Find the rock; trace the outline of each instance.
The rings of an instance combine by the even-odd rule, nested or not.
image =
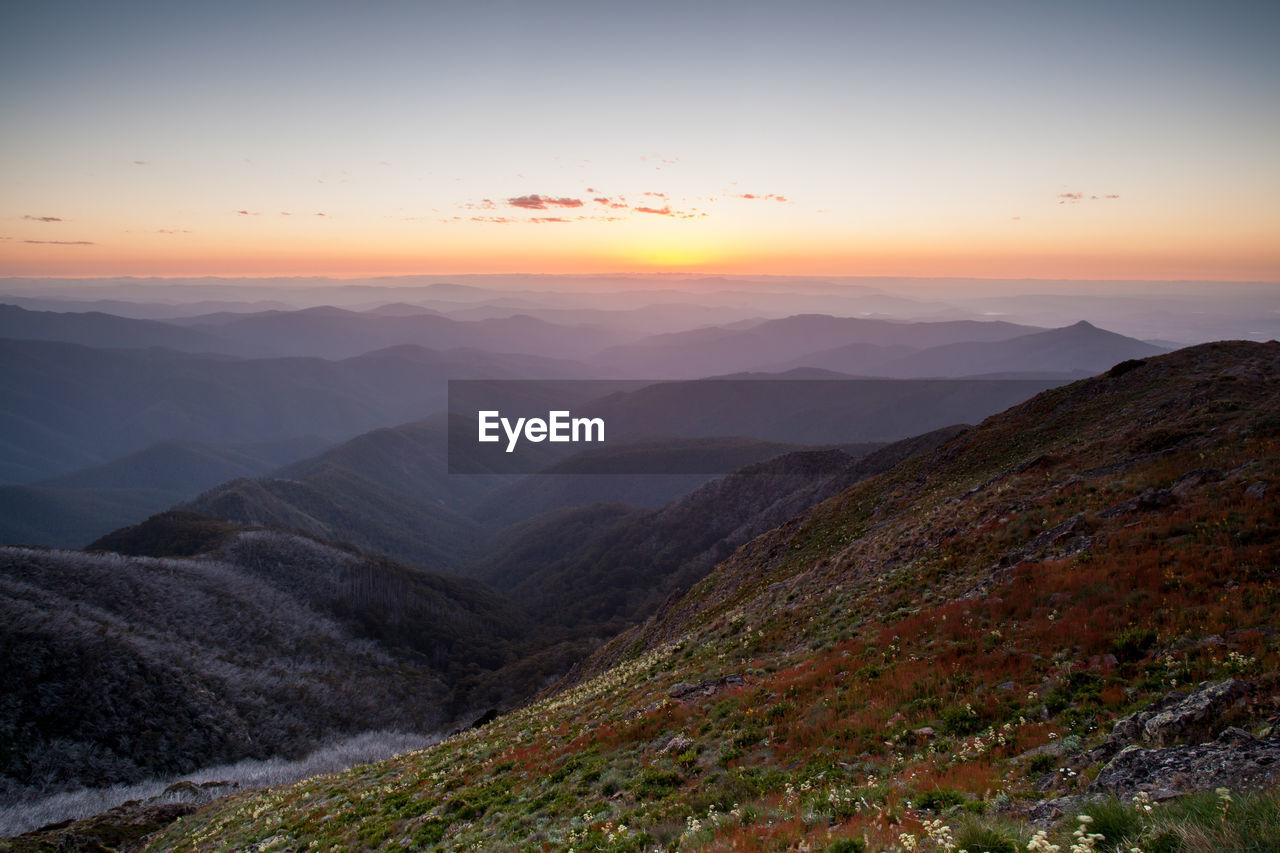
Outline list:
[[[1268,488],[1267,483],[1260,481],[1254,483],[1247,488],[1245,492],[1245,496],[1258,500],[1263,500]]]
[[[743,677],[738,674],[730,674],[717,679],[707,680],[694,685],[683,681],[672,686],[668,694],[672,698],[682,700],[688,699],[696,695],[707,696],[713,695],[721,689],[727,687],[741,686],[745,683]]]
[[[1221,683],[1203,686],[1175,704],[1154,714],[1142,726],[1142,738],[1144,742],[1156,747],[1169,746],[1178,741],[1203,742],[1213,738],[1218,720],[1231,704],[1247,695],[1249,687],[1243,682],[1230,679]]]
[[[927,739],[933,738],[936,734],[935,729],[929,726],[923,726],[925,727],[918,728],[912,731],[912,734],[920,738]]]
[[[1069,795],[1061,797],[1045,800],[1038,803],[1028,812],[1027,818],[1032,822],[1045,827],[1053,824],[1065,815],[1074,815],[1080,813],[1087,803],[1098,798],[1085,795]]]
[[[157,832],[178,819],[196,811],[197,806],[190,803],[170,803],[160,804],[130,801],[93,817],[76,821],[65,821],[47,826],[19,836],[16,840],[31,842],[31,849],[43,849],[81,852],[132,849],[146,836]]]
[[[1198,745],[1148,749],[1135,745],[1128,745],[1106,765],[1088,789],[1092,792],[1113,794],[1127,799],[1139,790],[1181,793],[1226,787],[1234,790],[1267,788],[1280,782],[1280,739],[1257,737],[1242,729],[1228,728],[1213,742]]]
[[[1113,756],[1125,746],[1137,743],[1158,747],[1168,746],[1178,741],[1202,742],[1212,740],[1216,732],[1216,722],[1230,705],[1248,694],[1249,686],[1244,682],[1232,679],[1216,684],[1205,684],[1189,695],[1178,691],[1171,692],[1162,699],[1144,709],[1116,722],[1110,735],[1097,751],[1101,757]]]
[[[1164,507],[1177,502],[1177,497],[1172,491],[1163,489],[1147,489],[1138,496],[1119,503],[1099,513],[1099,518],[1116,518],[1140,510],[1149,510]]]
[[[495,708],[489,708],[470,725],[470,729],[478,729],[497,719],[501,713]]]
[[[1223,473],[1216,469],[1197,469],[1183,475],[1173,484],[1171,491],[1176,495],[1180,496],[1207,483],[1223,480]]]
[[[203,805],[240,790],[240,783],[231,781],[209,781],[201,783],[195,783],[188,780],[183,780],[170,785],[157,797],[148,799],[146,803],[179,802]]]
[[[1047,755],[1056,758],[1063,755],[1063,749],[1060,741],[1056,740],[1027,750],[1012,758],[1011,761],[1016,764],[1024,762],[1041,755]]]

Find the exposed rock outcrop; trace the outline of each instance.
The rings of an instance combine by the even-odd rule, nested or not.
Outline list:
[[[1094,792],[1106,792],[1126,797],[1145,790],[1155,796],[1227,787],[1233,790],[1265,788],[1280,782],[1280,737],[1260,738],[1240,728],[1228,728],[1213,742],[1199,745],[1149,749],[1134,745],[1127,746],[1105,766],[1089,788]]]
[[[1102,749],[1101,758],[1114,755],[1128,745],[1139,743],[1152,747],[1168,747],[1180,742],[1194,744],[1212,740],[1222,726],[1219,722],[1226,711],[1233,705],[1246,699],[1250,692],[1249,685],[1243,681],[1229,679],[1215,684],[1206,684],[1189,694],[1173,692],[1165,696],[1161,701],[1117,722]]]

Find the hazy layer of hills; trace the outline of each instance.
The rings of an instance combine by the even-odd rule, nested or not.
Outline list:
[[[426,751],[274,791],[232,798],[185,819],[153,839],[150,850],[231,849],[256,844],[374,847],[403,839],[422,848],[515,846],[715,849],[766,837],[774,847],[894,848],[908,834],[920,844],[934,818],[966,849],[1025,849],[1031,833],[1024,815],[1040,801],[1050,841],[1067,844],[1078,812],[1100,815],[1090,829],[1125,849],[1163,837],[1163,849],[1180,849],[1202,837],[1216,848],[1266,849],[1273,841],[1274,794],[1250,797],[1243,775],[1226,781],[1241,808],[1220,809],[1211,788],[1238,756],[1269,749],[1279,651],[1274,583],[1280,518],[1269,493],[1280,484],[1280,345],[1214,344],[1118,366],[1107,374],[1044,393],[842,492],[747,543],[644,624],[600,650],[574,687]],[[1114,722],[1148,706],[1180,714],[1189,690],[1202,702],[1216,702],[1202,684],[1235,684],[1218,710],[1153,742]],[[1154,781],[1184,795],[1147,811],[1129,804],[1137,782],[1110,782],[1120,764],[1146,753],[1184,769]],[[1082,797],[1120,795],[1100,803]]]
[[[0,542],[78,547],[117,527],[134,522],[232,478],[258,476],[301,457],[310,456],[328,445],[323,439],[304,437],[272,443],[226,447],[191,441],[163,441],[111,462],[30,484],[0,486]]]
[[[601,360],[610,367],[644,377],[683,378],[756,370],[768,371],[781,365],[826,367],[821,364],[808,364],[805,357],[843,346],[900,347],[914,351],[966,341],[986,342],[1003,340],[1039,330],[1003,322],[956,321],[917,323],[820,315],[799,315],[757,324],[744,329],[713,327],[651,337],[633,344],[613,347],[601,354]]]
[[[64,343],[0,340],[0,391],[8,402],[0,417],[0,479],[21,483],[107,462],[160,441],[177,439],[225,445],[279,441],[305,436],[344,439],[375,428],[418,419],[444,409],[446,378],[539,378],[572,375],[570,367],[525,356],[506,356],[470,351],[440,352],[413,347],[396,347],[334,362],[316,358],[242,359],[181,353],[169,350],[99,349]]]
[[[489,275],[485,276],[401,276],[349,281],[320,278],[254,279],[0,279],[0,300],[34,310],[65,312],[97,311],[135,318],[168,320],[218,312],[249,313],[330,305],[360,312],[388,304],[409,304],[458,319],[505,318],[521,312],[554,323],[585,324],[652,334],[758,319],[778,319],[801,313],[911,320],[997,319],[1044,328],[1063,327],[1083,319],[1132,337],[1188,344],[1212,340],[1280,338],[1280,319],[1274,282],[917,279],[862,277],[742,276],[730,278],[692,275],[566,276]]]

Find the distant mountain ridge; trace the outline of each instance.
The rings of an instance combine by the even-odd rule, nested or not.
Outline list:
[[[100,312],[63,312],[30,310],[9,304],[0,304],[0,338],[71,343],[92,347],[129,348],[163,347],[186,352],[224,352],[225,343],[216,336],[197,329],[187,330],[161,321],[128,318]]]
[[[293,460],[316,453],[328,444],[315,436],[274,443],[229,448],[200,442],[164,441],[107,463],[27,485],[0,485],[0,543],[78,548],[107,532],[142,519],[229,479],[260,475]]]
[[[809,314],[765,321],[745,329],[708,328],[655,336],[630,344],[613,347],[602,352],[598,360],[606,366],[650,378],[691,378],[748,371],[771,371],[778,365],[830,367],[822,364],[800,365],[803,356],[831,348],[856,344],[871,347],[908,347],[919,349],[966,341],[999,341],[1041,330],[1000,321],[983,322],[968,320],[932,322],[911,322]]]
[[[437,351],[406,345],[338,361],[310,358],[241,359],[157,349],[96,349],[65,343],[0,339],[0,390],[8,404],[0,415],[0,481],[30,482],[98,464],[171,438],[225,445],[284,440],[311,434],[338,441],[375,428],[413,421],[445,409],[447,378],[562,378],[578,375],[581,365],[529,356],[504,356],[469,350]]]

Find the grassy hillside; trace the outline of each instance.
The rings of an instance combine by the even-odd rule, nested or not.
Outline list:
[[[1201,742],[1234,725],[1217,743],[1226,751],[1271,750],[1280,697],[1280,586],[1280,501],[1280,345],[1231,343],[1189,348],[1048,392],[847,490],[738,549],[687,594],[600,651],[577,682],[520,711],[424,751],[286,787],[237,795],[184,818],[150,840],[149,850],[441,849],[446,850],[1025,850],[1033,838],[1027,815],[1038,802],[1047,842],[1069,847],[1078,813],[1090,813],[1100,849],[1265,851],[1280,847],[1280,799],[1265,772],[1220,783],[1235,789],[1230,802],[1212,792],[1130,806],[1134,787],[1110,786],[1123,799],[1059,799],[1088,793],[1125,739],[1111,734],[1116,721],[1177,691],[1233,679],[1232,700],[1149,747]],[[1189,778],[1157,781],[1168,788],[1197,787]]]

